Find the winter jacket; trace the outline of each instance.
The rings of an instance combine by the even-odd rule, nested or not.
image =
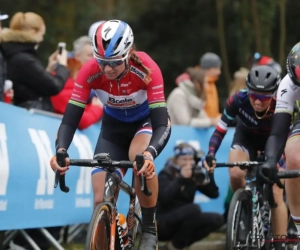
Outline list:
[[[2,49],[1,45],[0,44],[0,101],[3,101],[4,89],[4,85],[6,78],[6,64],[3,56]]]
[[[56,95],[62,90],[69,75],[69,71],[64,65],[58,65],[56,69],[56,74],[54,75],[46,71],[44,67],[37,57],[35,49],[37,45],[33,37],[26,32],[7,29],[3,29],[1,36],[1,41],[4,57],[7,63],[7,78],[13,81],[14,97],[14,104],[20,106],[27,108],[35,108],[53,112],[53,108],[50,100],[50,96]]]
[[[75,82],[72,78],[68,78],[68,79],[62,91],[57,95],[51,97],[51,101],[54,108],[54,113],[64,114],[67,105],[72,93]],[[80,128],[78,129],[84,129],[95,123],[101,119],[103,112],[103,108],[100,107],[96,105],[88,104],[87,104],[84,112],[78,127]]]
[[[205,102],[197,96],[195,88],[194,83],[187,79],[180,82],[178,86],[172,91],[168,97],[167,101],[167,105],[172,124],[177,125],[186,125],[196,127],[207,127],[212,126],[212,122],[210,118],[206,114],[205,109],[204,111]]]
[[[206,80],[205,90],[207,101],[205,106],[205,110],[208,117],[212,118],[216,118],[220,116],[219,107],[219,100],[218,95],[217,88],[215,83],[218,78],[219,77],[207,77]]]
[[[159,187],[158,202],[157,211],[158,215],[163,214],[180,207],[189,204],[193,203],[195,195],[197,190],[211,198],[217,198],[219,195],[219,190],[215,182],[213,173],[210,173],[209,176],[210,182],[205,185],[197,185],[195,181],[191,178],[184,178],[180,175],[178,170],[171,164],[167,163],[162,171],[159,173],[158,178]]]
[[[218,77],[206,77],[205,92],[206,98],[206,102],[204,108],[207,116],[211,118],[216,118],[220,116],[219,109],[219,101],[217,88],[215,83],[218,79]],[[190,80],[190,78],[189,74],[185,73],[183,73],[177,77],[175,81],[178,86],[180,82]]]

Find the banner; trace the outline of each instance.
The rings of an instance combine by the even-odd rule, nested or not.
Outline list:
[[[54,189],[54,173],[48,164],[55,151],[55,140],[57,131],[61,121],[60,119],[42,114],[32,113],[24,109],[0,102],[0,230],[7,230],[56,226],[89,222],[93,207],[93,200],[91,184],[91,168],[71,167],[66,176],[66,182],[70,189],[70,193],[62,193],[59,188]],[[181,141],[187,142],[207,152],[209,138],[215,129],[198,129],[181,126],[173,126],[171,137],[168,144],[159,157],[154,161],[158,172],[162,169],[167,159],[172,155],[175,144]],[[100,130],[100,124],[95,124],[82,131],[77,130],[72,143],[68,151],[70,158],[92,158],[94,149]],[[222,213],[224,210],[223,205],[227,191],[229,181],[228,176],[228,169],[216,169],[215,174],[216,182],[220,189],[220,197],[213,200],[199,193],[195,198],[195,202],[200,204],[203,211],[213,211]],[[230,129],[225,138],[217,156],[218,161],[227,161],[233,130]],[[121,192],[118,203],[120,213],[127,213],[129,198]],[[132,171],[128,171],[124,180],[131,184]]]

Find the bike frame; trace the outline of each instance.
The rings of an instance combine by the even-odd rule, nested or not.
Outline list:
[[[251,240],[251,247],[258,247],[259,250],[264,244],[263,238],[264,240],[263,222],[261,218],[260,205],[261,194],[259,188],[257,187],[256,174],[257,167],[251,167],[247,169],[246,179],[246,183],[245,190],[246,190],[251,193],[252,199],[252,208],[251,206],[252,211],[251,218],[252,224],[252,228],[250,236]]]
[[[134,219],[136,199],[136,193],[134,188],[135,182],[134,174],[132,174],[132,184],[131,186],[126,183],[118,178],[116,174],[111,172],[107,171],[105,183],[105,187],[104,191],[103,202],[109,206],[112,215],[111,222],[111,228],[110,237],[111,235],[110,249],[113,250],[115,249],[115,243],[116,235],[115,235],[117,227],[117,221],[118,217],[117,204],[118,195],[120,188],[124,192],[129,196],[129,208],[127,213],[127,217],[128,235],[132,238],[134,227]]]

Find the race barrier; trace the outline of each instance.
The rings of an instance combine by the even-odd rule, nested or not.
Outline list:
[[[43,114],[31,112],[5,103],[0,103],[0,230],[10,230],[70,225],[84,223],[88,223],[92,213],[93,201],[91,185],[90,168],[71,167],[66,176],[66,182],[70,189],[70,193],[62,193],[59,188],[54,189],[54,173],[49,165],[49,161],[55,152],[55,138],[61,119]],[[175,144],[182,141],[189,142],[197,148],[207,152],[209,139],[215,128],[199,129],[182,126],[172,126],[172,134],[167,146],[155,162],[158,172],[162,169],[167,159],[172,155]],[[92,158],[94,149],[100,129],[101,124],[95,124],[82,131],[78,130],[68,151],[70,158]],[[215,170],[215,178],[220,190],[220,196],[216,199],[210,199],[202,194],[198,193],[195,198],[195,202],[200,204],[203,211],[211,211],[223,213],[224,209],[224,203],[229,181],[227,168]],[[218,161],[227,161],[229,149],[233,134],[233,129],[229,129],[226,135],[217,155]],[[128,206],[128,197],[121,194],[118,201],[120,212],[126,213]],[[129,170],[124,180],[131,183],[132,174]]]

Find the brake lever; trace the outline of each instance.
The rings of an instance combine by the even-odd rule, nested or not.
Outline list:
[[[142,173],[139,177],[141,187],[141,191],[147,196],[151,196],[152,195],[152,191],[149,190],[147,185],[146,178]],[[139,171],[140,171],[144,164],[144,156],[142,155],[137,155],[135,161],[136,159],[137,169]]]
[[[56,188],[59,181],[59,185],[62,192],[68,193],[70,189],[69,188],[65,183],[65,175],[61,175],[59,171],[57,170],[56,169],[55,176],[55,181],[54,188]],[[64,167],[65,167],[65,158],[63,154],[59,153],[57,155],[57,162],[59,166]]]

